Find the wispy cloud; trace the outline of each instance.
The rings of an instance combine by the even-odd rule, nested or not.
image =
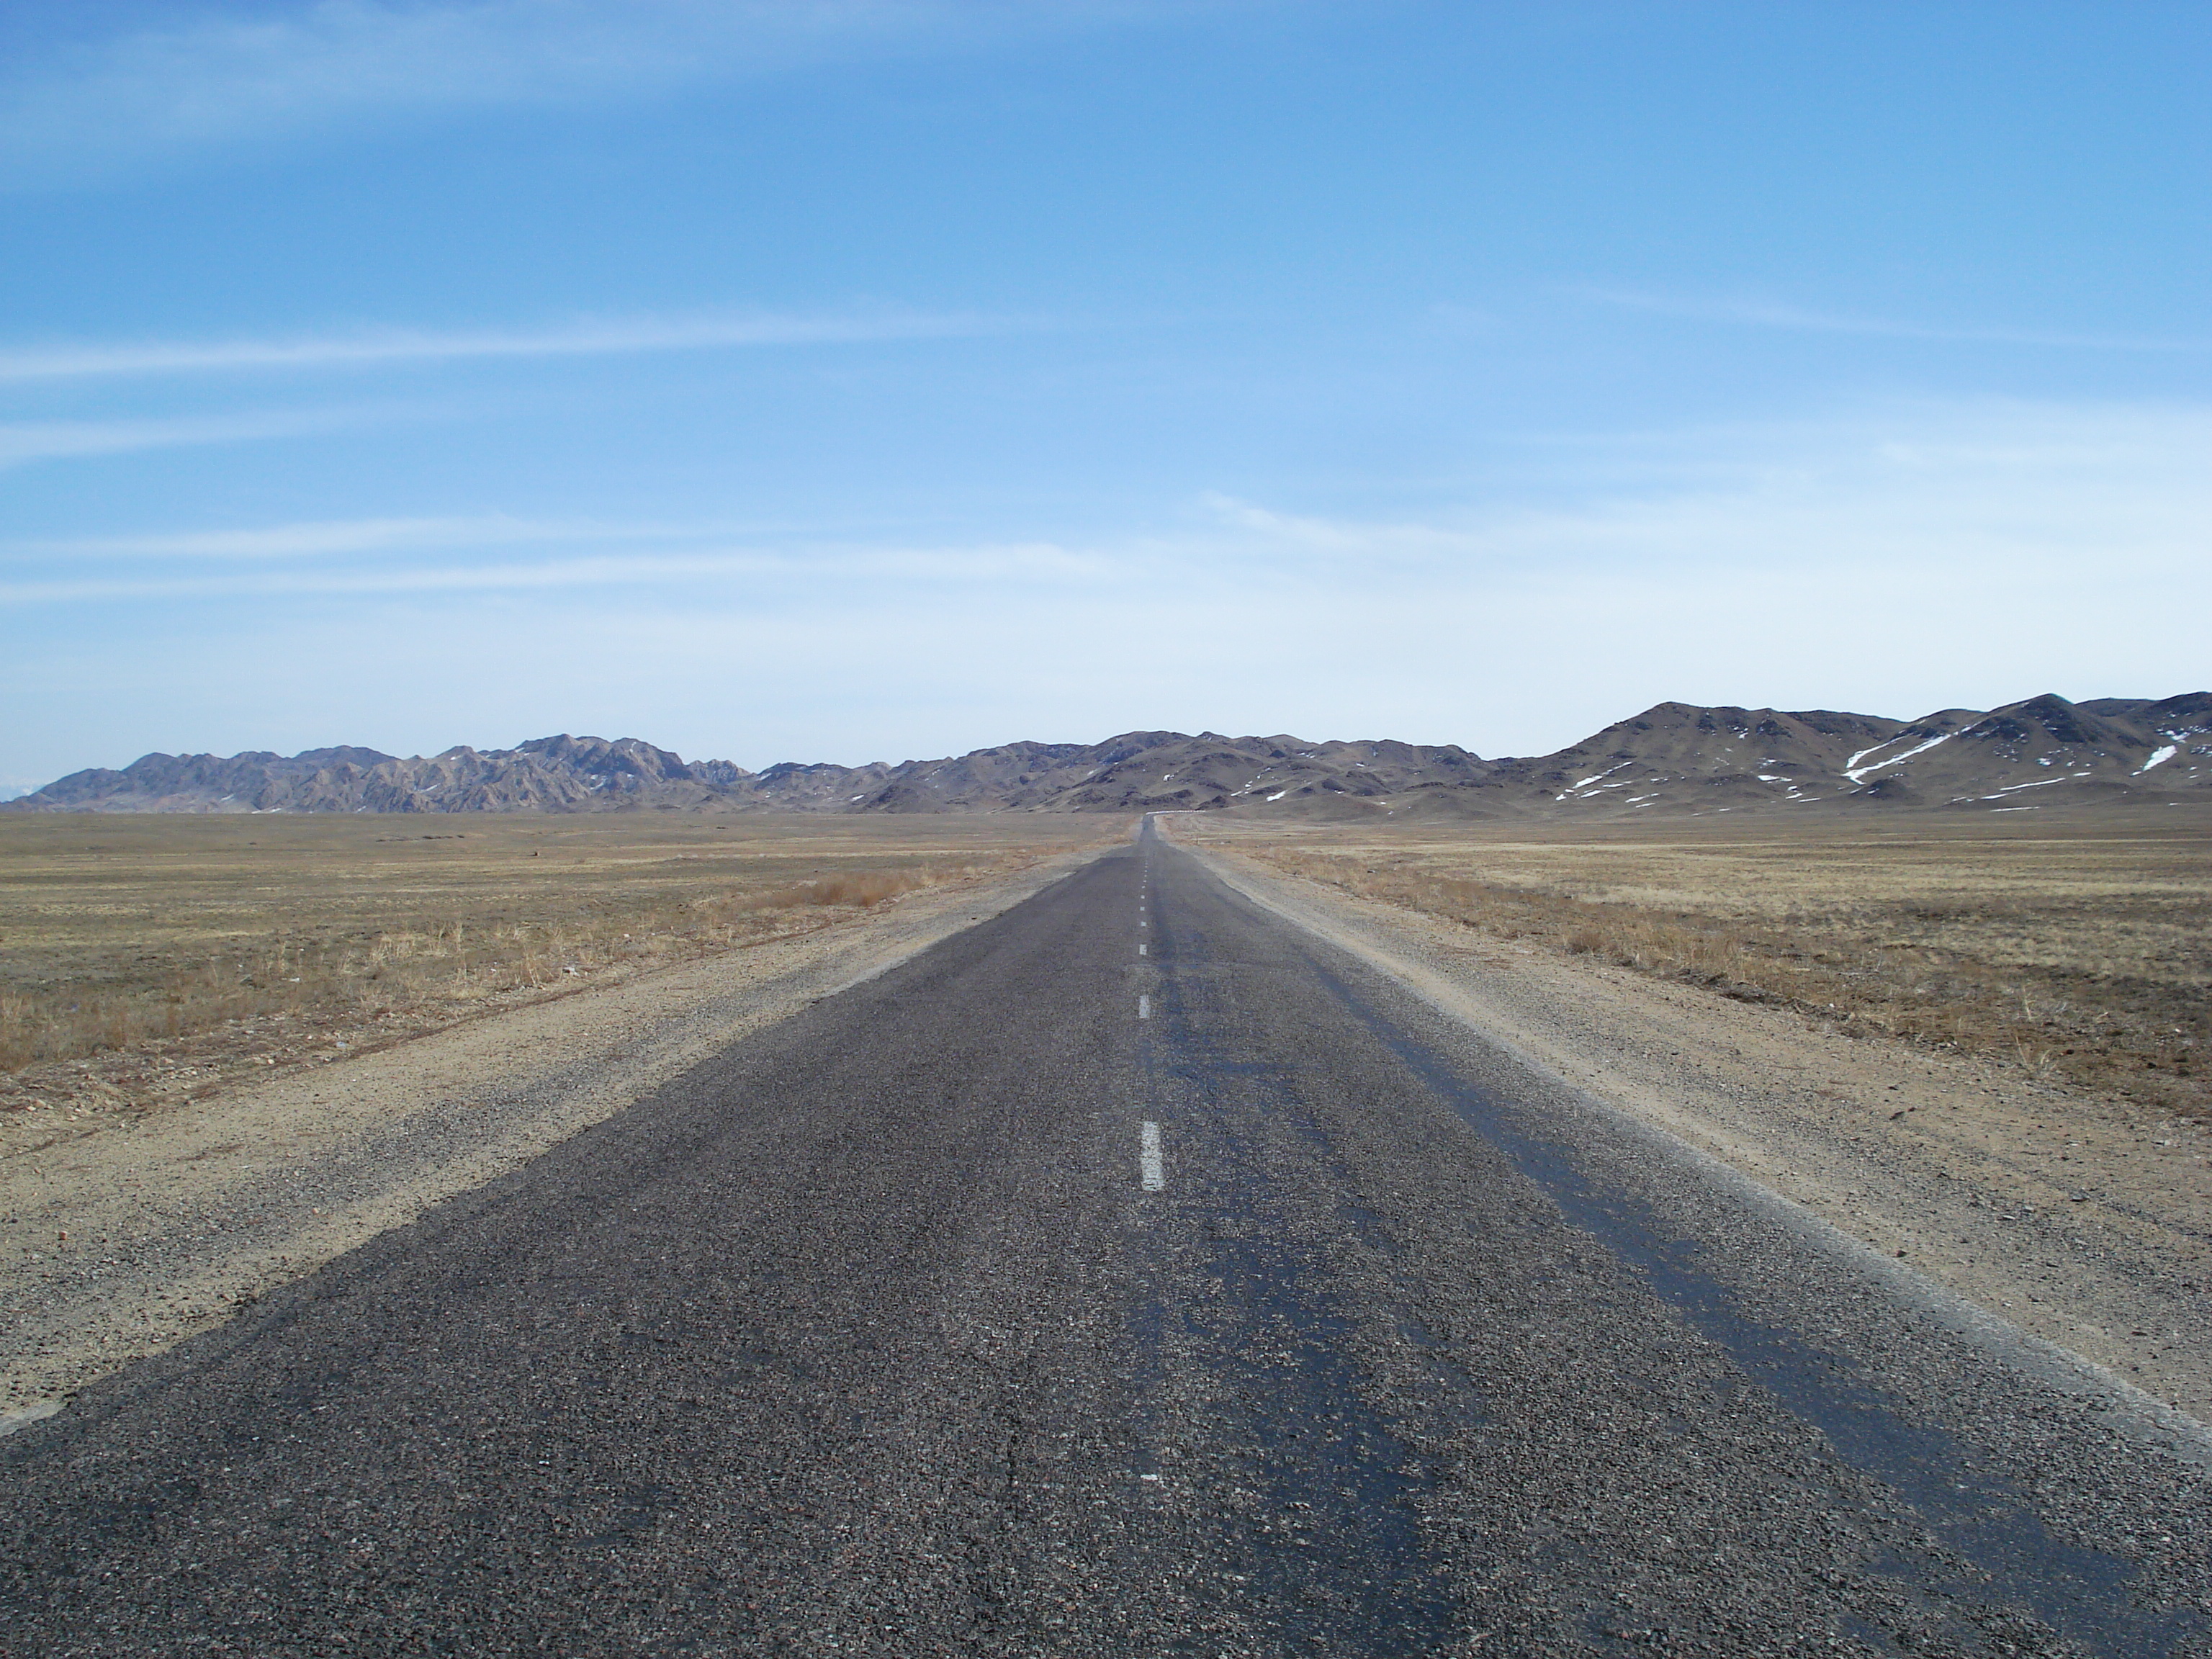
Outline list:
[[[730,542],[802,534],[817,540],[854,534],[853,525],[814,523],[806,525],[717,520],[699,522],[531,518],[501,513],[333,520],[157,533],[0,541],[0,559],[85,562],[336,560],[362,556],[401,556],[421,552],[461,552],[520,545],[557,546],[579,543],[642,544]]]
[[[202,575],[98,574],[0,581],[0,605],[167,599],[511,592],[588,587],[694,592],[731,591],[726,584],[740,583],[758,599],[770,592],[858,581],[916,586],[1006,589],[1008,584],[1060,586],[1125,574],[1129,560],[1041,543],[944,549],[894,547],[717,550],[674,553],[620,553],[480,562],[450,561],[391,566],[260,569]]]
[[[94,40],[22,52],[0,92],[0,179],[15,185],[68,182],[150,163],[164,165],[216,145],[462,109],[609,100],[839,58],[950,47],[1024,33],[1172,11],[1170,7],[1102,0],[318,0],[302,7],[239,9]]]
[[[289,411],[214,416],[0,423],[0,469],[46,460],[106,455],[184,446],[303,435],[349,423],[360,416],[347,411]]]
[[[623,353],[951,337],[1036,326],[1034,322],[975,316],[886,312],[874,314],[812,317],[767,314],[586,320],[542,330],[433,331],[396,329],[286,338],[97,343],[0,349],[0,382],[210,372],[307,369],[466,359],[550,357]]]
[[[899,758],[1023,736],[1096,736],[1139,725],[1460,741],[1486,752],[1544,753],[1662,697],[1908,714],[2056,690],[2070,696],[2162,695],[2201,684],[2212,501],[2212,408],[1982,403],[1850,410],[1826,421],[1624,435],[1625,457],[1582,501],[1519,505],[1471,496],[1460,511],[1373,516],[1217,498],[1159,531],[931,546],[788,536],[648,541],[653,525],[586,526],[638,539],[562,543],[579,522],[553,515],[411,516],[118,539],[112,557],[9,564],[10,649],[0,652],[0,681],[64,713],[9,737],[41,758],[0,757],[7,771],[49,775],[163,746],[299,747],[340,739],[434,749],[474,732],[617,729],[757,765],[783,758]],[[325,556],[259,559],[240,550],[281,544]]]
[[[1991,560],[2015,572],[2119,558],[2140,572],[2195,558],[2212,513],[2200,457],[2212,437],[2212,412],[2188,407],[2072,407],[1984,402],[1961,407],[1869,410],[1820,422],[1622,435],[1573,501],[1471,503],[1458,511],[1377,520],[1297,511],[1214,494],[1199,500],[1181,527],[1138,535],[999,540],[936,546],[866,538],[846,528],[544,517],[521,514],[405,515],[0,544],[0,556],[22,576],[0,592],[13,602],[259,594],[455,592],[607,586],[702,593],[852,592],[856,582],[900,595],[975,593],[1002,584],[1038,592],[1173,581],[1180,592],[1249,592],[1255,582],[1316,592],[1431,593],[1620,578],[1637,572],[1723,572],[1730,583],[1773,566],[1778,547],[1822,570],[1900,573]]]
[[[0,556],[19,558],[240,560],[288,559],[588,538],[612,535],[635,538],[653,533],[646,526],[611,527],[555,521],[535,521],[498,514],[311,521],[267,526],[149,535],[0,543]]]
[[[1204,505],[1224,527],[1286,553],[1295,552],[1325,561],[1352,557],[1371,566],[1384,561],[1405,562],[1464,556],[1481,549],[1481,535],[1466,527],[1416,521],[1351,521],[1273,509],[1216,493],[1204,497]]]
[[[1765,328],[1963,343],[1998,343],[2051,348],[2144,352],[2186,353],[2212,350],[2212,340],[1983,326],[1959,327],[1825,312],[1766,298],[1681,296],[1594,285],[1579,285],[1571,290],[1584,299],[1614,307],[1671,316]]]
[[[696,555],[670,557],[590,557],[495,563],[435,564],[394,568],[288,569],[206,576],[105,575],[0,582],[0,605],[148,599],[509,592],[589,586],[631,586],[649,582],[761,574],[775,568],[773,562],[754,555]]]

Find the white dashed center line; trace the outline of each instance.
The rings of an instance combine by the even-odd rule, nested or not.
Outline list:
[[[1146,1120],[1141,1123],[1139,1154],[1140,1185],[1143,1191],[1156,1192],[1164,1189],[1164,1174],[1162,1138],[1158,1123]]]
[[[1139,948],[1139,955],[1142,956],[1148,954],[1148,946],[1145,944],[1140,942]]]
[[[1148,995],[1140,994],[1138,1001],[1138,1017],[1141,1019],[1148,1019],[1152,1017]]]

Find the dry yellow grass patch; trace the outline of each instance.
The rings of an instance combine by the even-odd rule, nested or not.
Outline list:
[[[2212,1116],[2204,1049],[2212,1028],[2212,829],[2139,817],[2123,822],[2021,824],[1919,819],[1908,825],[1762,824],[1720,830],[1663,823],[1564,833],[1499,823],[1461,827],[1267,826],[1182,817],[1178,835],[1220,843],[1359,895],[1455,920],[1486,933],[1704,984],[1727,996],[1783,1003],[1852,1030],[1898,1036],[1998,1059],[2043,1079],[2136,1098],[2160,1109]]]
[[[151,1104],[213,1088],[240,1072],[332,1056],[434,1028],[482,1009],[560,993],[623,965],[682,959],[830,925],[911,890],[1007,872],[1053,854],[1127,831],[1123,821],[1030,817],[854,818],[634,815],[564,817],[516,815],[445,818],[41,815],[0,818],[0,1109],[67,1115]]]

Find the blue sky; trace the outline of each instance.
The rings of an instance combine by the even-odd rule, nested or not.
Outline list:
[[[1662,698],[1911,714],[2035,694],[2160,696],[2204,685],[2212,516],[2212,11],[2195,4],[1525,4],[1103,0],[496,0],[81,3],[0,9],[0,623],[5,630],[0,787],[168,751],[363,744],[408,753],[567,731],[647,737],[693,756],[862,762],[1154,726],[1460,742],[1486,754],[1541,753]]]

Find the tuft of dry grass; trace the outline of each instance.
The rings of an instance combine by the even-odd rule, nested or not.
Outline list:
[[[139,971],[120,985],[100,986],[67,979],[39,988],[0,992],[0,1068],[9,1071],[132,1048],[153,1038],[179,1038],[246,1020],[355,1013],[375,1019],[475,1003],[507,992],[544,990],[623,963],[727,948],[824,924],[823,911],[869,908],[900,894],[981,873],[974,863],[835,875],[781,887],[581,907],[568,916],[441,921],[362,933],[252,940],[211,953],[207,958]]]
[[[332,1058],[428,1030],[489,1008],[563,993],[625,968],[679,961],[821,928],[921,889],[1006,872],[1064,849],[1127,831],[1103,820],[726,818],[652,815],[470,817],[428,836],[392,818],[68,817],[0,817],[0,1109],[57,1115],[149,1106],[210,1090],[242,1072]]]
[[[2212,1081],[2203,1052],[2212,1039],[2212,834],[2197,827],[1921,825],[1882,834],[1832,825],[1717,833],[1659,824],[1586,838],[1537,840],[1522,827],[1275,828],[1197,824],[1182,818],[1177,834],[1230,845],[1283,869],[1363,896],[1449,919],[1485,933],[1704,986],[1728,998],[1785,1006],[1847,1030],[1968,1052],[2048,1081],[2131,1098],[2160,1110],[2212,1118]]]

